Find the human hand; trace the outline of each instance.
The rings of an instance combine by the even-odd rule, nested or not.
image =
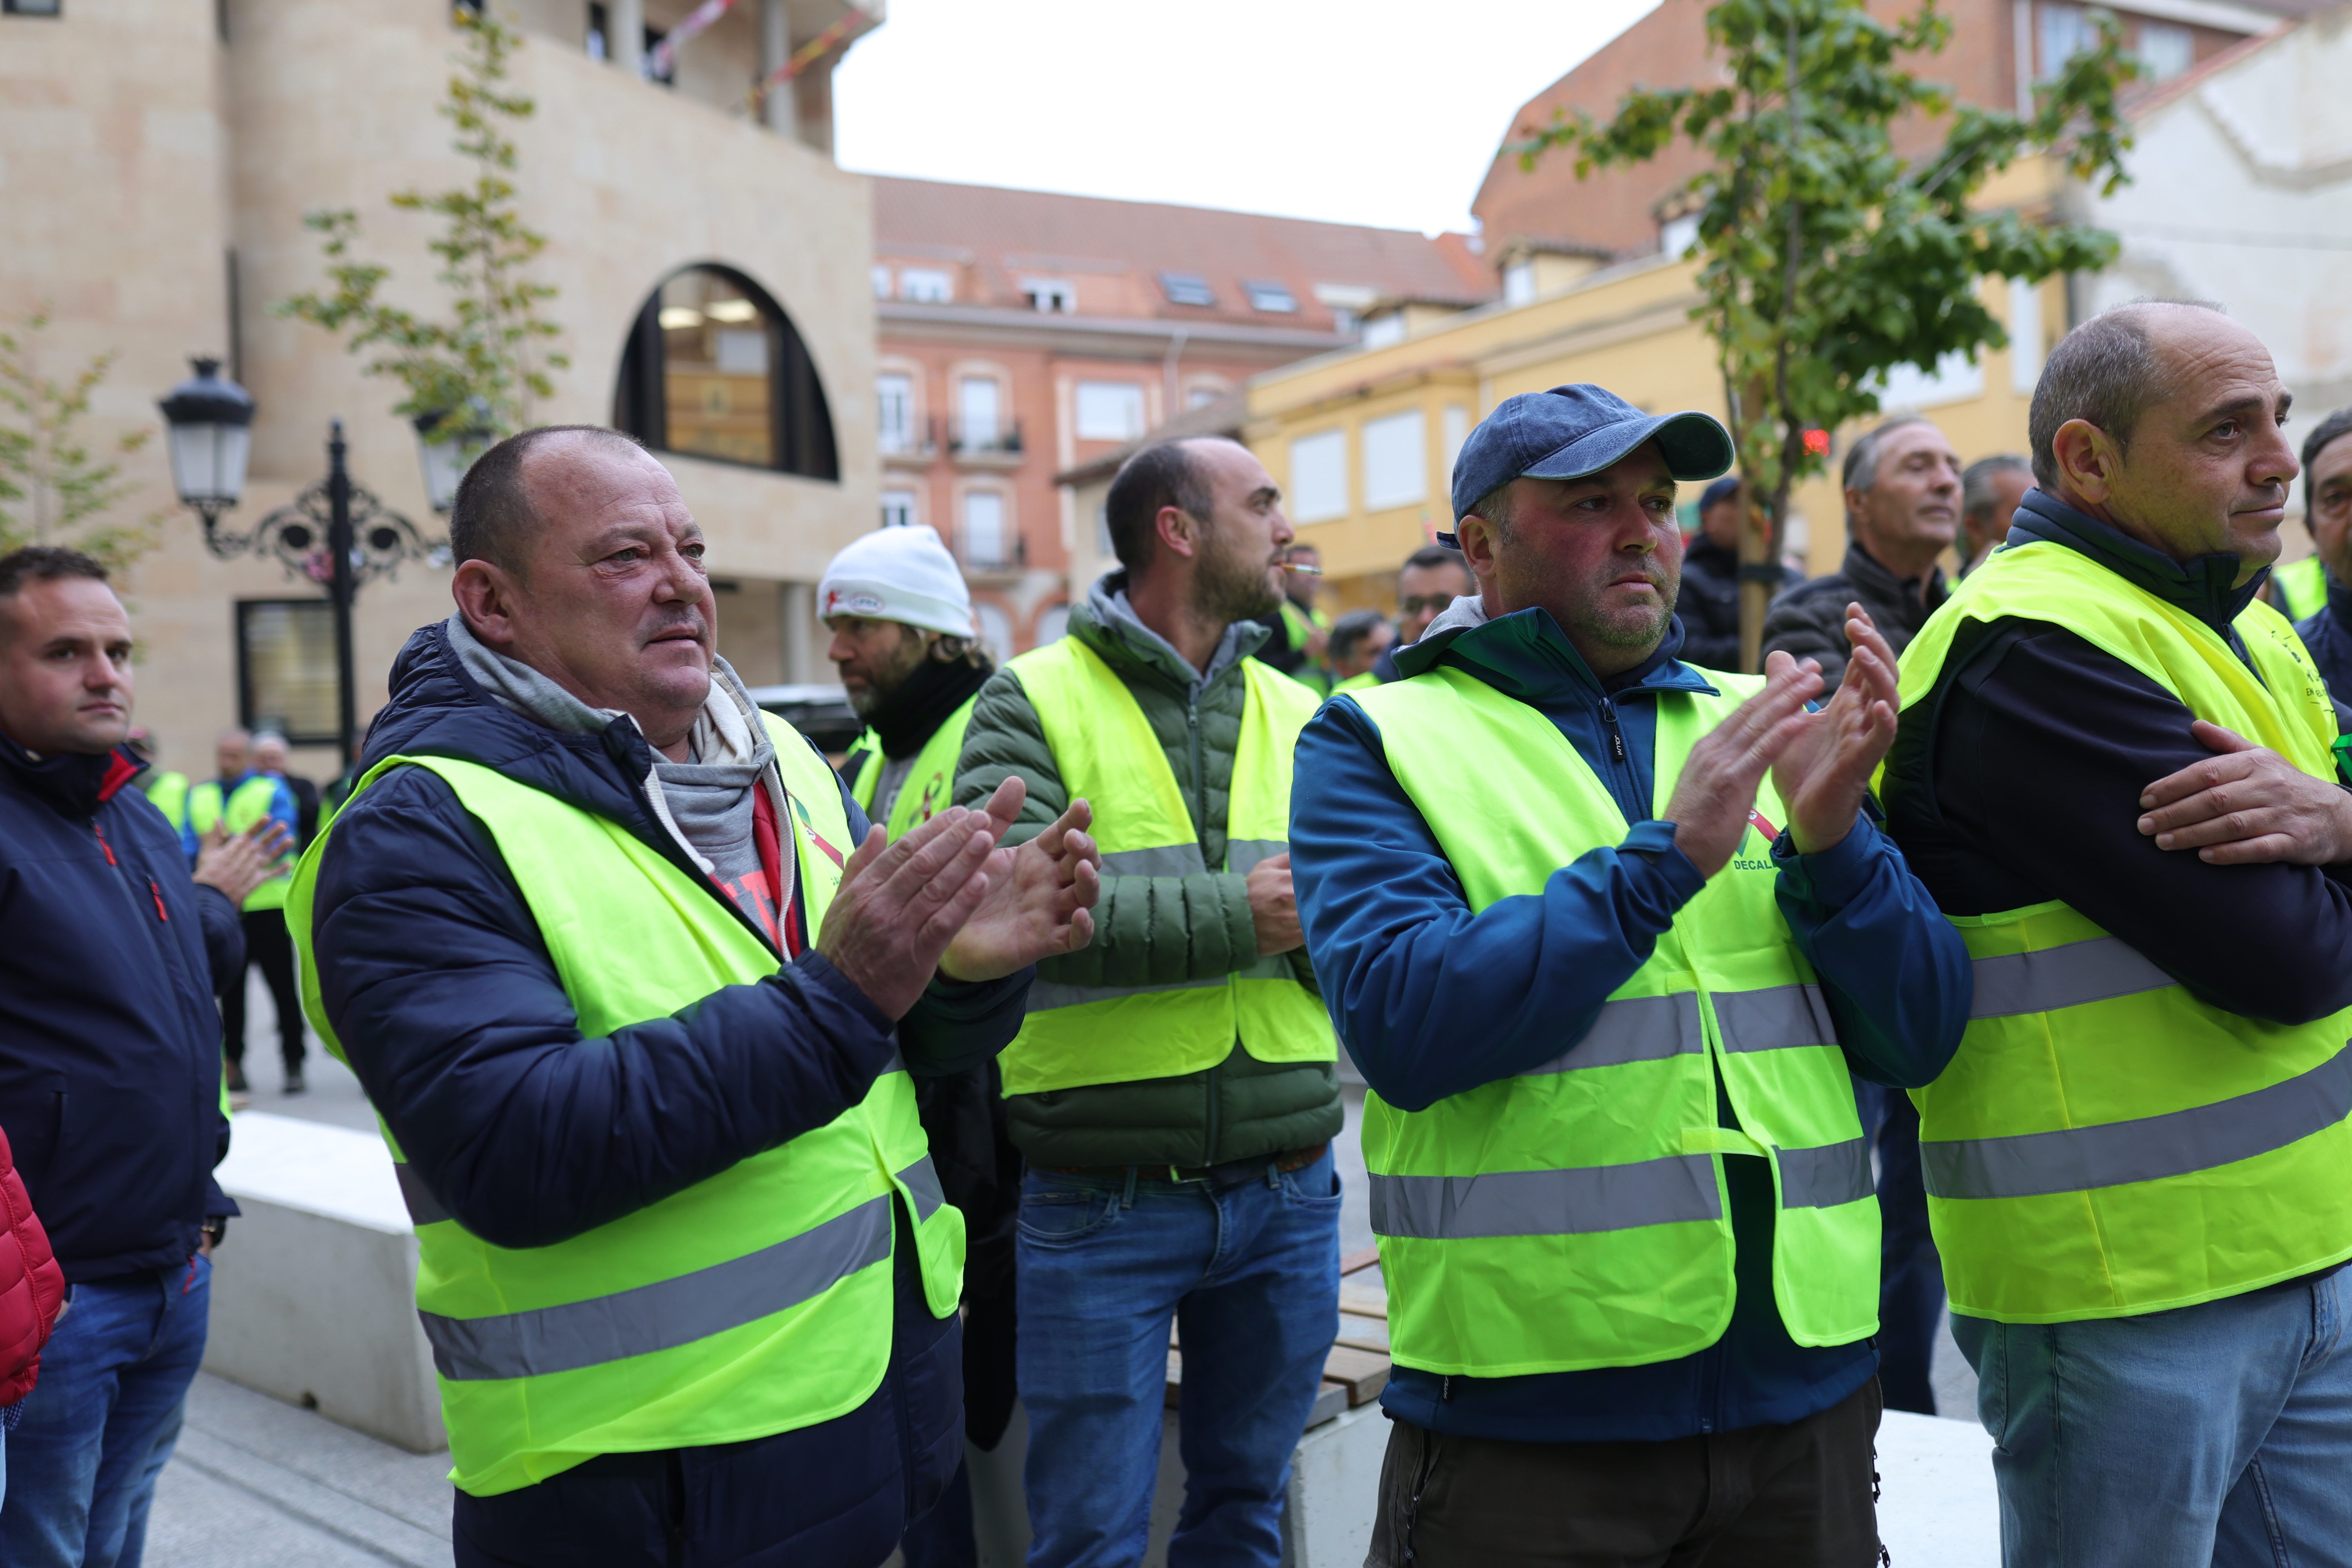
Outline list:
[[[240,907],[256,888],[272,878],[280,869],[279,863],[292,847],[292,835],[281,822],[266,818],[242,834],[231,837],[219,826],[208,836],[192,876],[194,882],[214,887]]]
[[[932,978],[950,942],[985,898],[992,881],[985,867],[995,844],[996,827],[989,814],[956,807],[933,816],[891,843],[880,826],[873,826],[845,865],[842,880],[825,914],[815,947],[887,1016],[897,1020],[910,1009]]]
[[[1087,829],[1091,821],[1090,803],[1081,798],[1036,837],[1016,847],[993,849],[984,868],[991,885],[988,895],[950,944],[939,967],[949,978],[966,982],[996,979],[1045,958],[1087,947],[1094,931],[1091,911],[1100,893],[1100,853]],[[1005,778],[985,807],[997,840],[1017,817],[1026,787],[1017,775]]]
[[[1841,844],[1857,820],[1872,774],[1895,739],[1899,700],[1895,656],[1859,603],[1849,603],[1844,631],[1852,651],[1840,688],[1822,710],[1797,715],[1801,726],[1771,769],[1776,792],[1789,813],[1791,840],[1799,854],[1820,854]],[[1788,654],[1777,652],[1767,658],[1768,675],[1796,665]]]
[[[2192,723],[2191,735],[2217,754],[2154,782],[2141,796],[2137,828],[2166,850],[2196,847],[2202,861],[2218,865],[2282,862],[2327,866],[2352,859],[2352,795],[2333,783],[2305,773],[2278,754],[2220,726],[2200,719]]]
[[[1296,905],[1290,858],[1287,852],[1259,861],[1244,877],[1259,956],[1288,952],[1303,945],[1303,933]]]
[[[1815,662],[1782,660],[1769,676],[1768,685],[1695,744],[1677,780],[1664,816],[1675,827],[1675,843],[1706,879],[1727,863],[1747,828],[1758,789],[1766,771],[1806,729],[1804,706],[1824,684]]]

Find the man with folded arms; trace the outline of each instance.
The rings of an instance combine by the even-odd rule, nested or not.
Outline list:
[[[2211,307],[2144,302],[2095,316],[2060,343],[2044,368],[2029,416],[2035,478],[2006,539],[1923,627],[1902,660],[1902,727],[1882,785],[1893,831],[1969,948],[1975,976],[1972,1019],[1950,1069],[1916,1097],[1927,1192],[1960,1346],[1979,1372],[1979,1415],[1994,1438],[2006,1561],[2015,1568],[2173,1568],[2352,1563],[2352,1355],[2338,1266],[2352,1255],[2352,797],[2336,783],[2335,710],[2286,619],[2255,598],[2275,557],[2294,456],[2280,431],[2290,400],[2262,342]]]

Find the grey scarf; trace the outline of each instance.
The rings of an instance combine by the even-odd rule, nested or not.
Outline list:
[[[655,809],[709,873],[730,886],[759,865],[754,835],[753,787],[774,763],[774,750],[748,692],[727,662],[714,657],[710,692],[689,736],[689,762],[672,762],[656,754],[646,793]],[[466,671],[503,706],[558,731],[600,733],[621,711],[593,708],[537,670],[489,648],[472,634],[460,615],[452,614],[444,626],[448,642]]]

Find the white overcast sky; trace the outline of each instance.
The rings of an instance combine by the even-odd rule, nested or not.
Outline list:
[[[836,156],[843,166],[862,172],[1220,207],[1433,232],[1471,227],[1469,205],[1516,108],[1655,5],[1651,0],[889,0],[887,23],[856,44],[836,74]]]

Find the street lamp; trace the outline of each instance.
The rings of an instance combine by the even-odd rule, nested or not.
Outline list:
[[[247,473],[254,405],[251,396],[235,382],[218,375],[219,360],[199,356],[191,361],[195,375],[176,386],[158,403],[169,427],[169,457],[176,490],[184,503],[200,513],[208,542],[214,538],[218,515],[237,504]]]
[[[358,587],[373,577],[391,575],[404,560],[446,560],[446,542],[427,541],[406,518],[386,507],[349,478],[342,420],[331,420],[328,475],[241,533],[216,528],[217,513],[236,504],[242,489],[254,404],[243,388],[216,375],[217,361],[197,360],[197,377],[159,402],[169,427],[175,486],[183,501],[203,517],[206,547],[219,559],[247,553],[274,555],[289,576],[299,574],[325,586],[333,610],[338,670],[338,739],[344,768],[354,766],[357,753],[356,688],[352,625],[352,605]]]

